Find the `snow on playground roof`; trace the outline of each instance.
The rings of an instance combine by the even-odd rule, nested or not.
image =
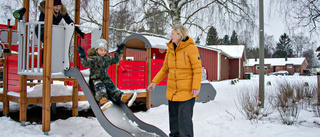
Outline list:
[[[164,38],[156,37],[152,36],[148,36],[139,34],[132,34],[123,41],[123,43],[125,43],[127,48],[140,49],[154,48],[163,49],[167,49],[167,47],[166,43],[170,41],[169,40]]]
[[[146,36],[144,35],[145,38],[148,39],[149,43],[150,42],[152,48],[165,49],[167,49],[168,48],[166,44],[166,42],[167,44],[170,40],[163,38],[156,37],[150,36]]]
[[[305,59],[306,58],[287,58],[287,60],[286,62],[285,58],[265,58],[264,60],[264,64],[270,64],[272,66],[285,66],[286,64],[301,65]],[[257,64],[259,64],[259,60],[258,58],[256,62],[255,59],[248,59],[247,62],[246,66],[253,66]]]

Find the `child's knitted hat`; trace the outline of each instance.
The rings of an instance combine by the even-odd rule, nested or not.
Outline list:
[[[107,51],[107,47],[106,46],[108,42],[104,39],[99,39],[97,40],[96,41],[95,50],[97,50],[99,48],[105,48]]]
[[[62,5],[61,0],[54,0],[54,6],[58,5]]]

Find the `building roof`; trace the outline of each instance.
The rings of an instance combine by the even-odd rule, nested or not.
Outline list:
[[[245,46],[243,45],[207,45],[210,47],[222,50],[224,52],[227,54],[232,58],[242,58],[244,52]]]
[[[287,62],[285,58],[265,58],[264,60],[264,64],[270,64],[272,66],[285,66],[286,64],[301,65],[302,65],[302,64],[305,60],[305,58],[287,58]],[[248,59],[247,62],[248,63],[244,66],[253,66],[259,64],[259,59],[255,60],[256,59]]]
[[[163,38],[152,36],[150,36],[138,34],[132,34],[123,41],[126,45],[127,48],[139,49],[154,48],[162,49],[166,49],[168,48],[166,44],[167,43],[171,40]],[[212,45],[204,46],[196,45],[197,47],[204,48],[209,50],[218,51],[223,52],[221,53],[231,58],[242,58],[243,54],[244,56],[245,49],[244,51],[245,47],[242,45]]]
[[[243,49],[245,49],[244,45],[214,45],[202,46],[196,45],[199,47],[204,48],[210,50],[223,52],[221,53],[229,57],[230,58],[242,58],[244,54],[242,54],[246,51]]]

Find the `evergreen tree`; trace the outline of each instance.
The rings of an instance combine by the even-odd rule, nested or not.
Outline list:
[[[247,58],[259,58],[259,48],[246,48],[246,54]]]
[[[195,42],[196,44],[200,44],[200,37],[198,36]]]
[[[218,45],[219,43],[218,32],[217,34],[216,27],[215,29],[212,25],[209,29],[207,36],[206,43],[206,45]]]
[[[224,45],[230,45],[230,43],[231,43],[228,35],[225,35],[223,38],[221,43],[219,44]]]
[[[230,40],[230,44],[233,45],[239,45],[238,37],[235,31],[236,30],[233,30]]]
[[[280,58],[290,57],[292,55],[293,51],[292,44],[291,46],[291,41],[289,37],[285,32],[284,34],[280,36],[279,42],[277,44],[275,53],[275,57]]]

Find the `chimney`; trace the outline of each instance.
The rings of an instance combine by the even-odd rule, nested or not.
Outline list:
[[[257,57],[255,57],[255,62],[257,62]]]
[[[288,61],[287,57],[285,57],[285,61]]]

